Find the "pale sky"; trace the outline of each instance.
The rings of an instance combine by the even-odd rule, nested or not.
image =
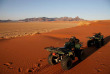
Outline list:
[[[73,18],[77,16],[78,16],[84,19],[89,20],[99,20],[110,19],[110,0],[0,0],[0,20],[5,20],[9,19],[12,20],[16,20],[28,18],[39,17],[65,17],[63,16],[69,17],[73,17]]]

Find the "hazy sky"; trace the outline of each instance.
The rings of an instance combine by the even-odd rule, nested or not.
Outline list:
[[[70,17],[74,17],[78,16],[85,19],[90,20],[97,20],[97,19],[101,20],[106,19],[110,19],[110,0],[0,0],[0,20],[8,19],[15,20],[27,18],[38,17],[63,17],[65,16]]]

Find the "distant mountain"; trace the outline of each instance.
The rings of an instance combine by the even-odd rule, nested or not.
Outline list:
[[[67,17],[55,18],[49,18],[45,17],[35,18],[27,18],[21,21],[29,22],[32,21],[81,21],[85,19],[82,19],[77,16],[78,17],[73,18],[71,17]]]
[[[39,22],[46,21],[81,21],[85,19],[79,18],[78,16],[74,18],[70,17],[67,17],[55,18],[42,17],[36,18],[28,18],[21,20],[17,20],[20,21],[28,22],[35,21],[41,21]],[[0,20],[0,22],[15,22],[17,21],[11,20]]]
[[[11,22],[13,20],[0,20],[0,22]]]

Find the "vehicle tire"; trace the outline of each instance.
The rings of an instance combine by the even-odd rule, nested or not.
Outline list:
[[[101,44],[103,47],[104,43],[104,39],[101,39]]]
[[[61,66],[63,70],[69,70],[72,66],[72,60],[69,56],[65,56],[62,60],[61,62]]]
[[[58,57],[56,57],[51,54],[48,56],[48,62],[50,65],[54,65],[58,63],[54,60]]]
[[[87,45],[89,47],[93,46],[91,45],[92,41],[90,40],[88,40]]]
[[[84,50],[80,50],[79,53],[78,60],[81,61],[85,58],[83,56],[84,54]]]
[[[101,47],[101,41],[96,41],[95,44],[96,47],[99,48]]]

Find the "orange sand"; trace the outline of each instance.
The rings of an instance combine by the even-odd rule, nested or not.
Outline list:
[[[51,32],[46,33],[38,34],[31,36],[18,37],[13,39],[5,40],[0,40],[0,74],[5,74],[9,73],[13,74],[20,73],[28,73],[28,71],[34,71],[31,73],[36,73],[43,74],[41,73],[55,74],[62,73],[69,74],[73,73],[78,74],[97,74],[95,73],[102,74],[110,74],[110,36],[110,22],[109,20],[103,20],[105,21],[100,21],[94,22],[93,20],[89,26],[81,26],[70,28],[63,29],[59,30],[55,30]],[[83,42],[83,44],[85,56],[83,57],[86,59],[79,63],[77,60],[73,61],[73,67],[69,70],[65,71],[61,69],[60,63],[56,65],[52,66],[48,64],[47,60],[49,53],[48,51],[44,50],[44,48],[48,46],[63,47],[64,43],[69,40],[65,39],[70,37],[72,36],[75,36],[80,39],[81,42]],[[87,39],[86,37],[94,35],[93,34],[93,33],[101,32],[104,36],[105,40],[105,45],[102,47],[98,49],[97,49],[94,47],[87,48]]]

